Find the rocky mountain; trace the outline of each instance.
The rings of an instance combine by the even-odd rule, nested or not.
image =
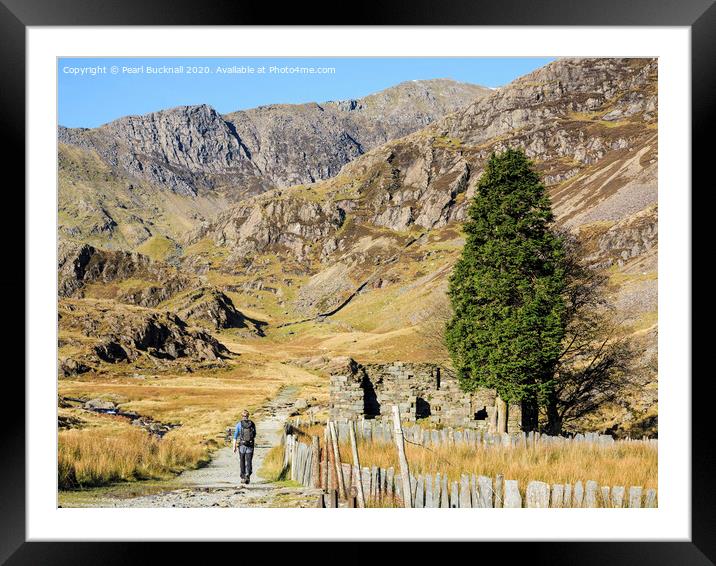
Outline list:
[[[656,136],[656,61],[648,59],[560,60],[520,79],[467,107],[411,135],[382,145],[344,167],[335,178],[308,186],[272,190],[228,210],[189,236],[190,243],[207,238],[230,253],[224,265],[242,264],[261,253],[275,252],[301,263],[306,274],[330,268],[354,251],[364,231],[386,229],[386,236],[399,241],[407,231],[418,235],[461,222],[484,163],[490,153],[511,146],[522,147],[535,162],[550,190],[559,225],[582,235],[590,242],[594,261],[604,268],[647,253],[656,246],[657,153]],[[346,297],[334,294],[334,302],[340,302]]]
[[[93,131],[61,131],[60,216],[63,233],[94,246],[60,256],[60,285],[68,300],[104,301],[162,309],[218,333],[243,321],[254,337],[265,333],[273,344],[283,344],[293,355],[349,356],[364,362],[439,361],[445,353],[439,336],[446,320],[446,281],[463,247],[461,224],[485,163],[492,152],[519,146],[533,160],[550,192],[558,227],[580,238],[590,264],[608,275],[610,296],[625,333],[632,337],[640,354],[633,394],[583,426],[629,434],[650,433],[656,429],[657,258],[658,240],[657,175],[657,61],[653,59],[560,59],[493,92],[438,81],[408,83],[359,101],[293,106],[278,105],[222,116],[205,107],[167,111],[167,115],[125,119]],[[142,250],[141,254],[96,249],[107,242],[121,248]],[[99,198],[79,198],[100,185]],[[261,320],[248,318],[245,313],[260,313]],[[203,210],[186,208],[189,201]]]
[[[579,236],[589,254],[588,262],[609,273],[613,298],[626,331],[633,334],[643,354],[643,367],[651,367],[656,360],[657,140],[657,62],[652,59],[562,59],[533,72],[412,134],[383,144],[345,165],[334,178],[312,184],[269,191],[232,207],[187,236],[186,266],[199,272],[217,270],[230,277],[246,303],[272,304],[286,322],[336,321],[349,328],[393,333],[417,328],[435,318],[431,310],[444,294],[446,280],[462,246],[460,225],[486,159],[494,151],[521,146],[536,165],[550,191],[558,226]],[[643,410],[655,408],[656,376],[653,367],[642,376],[638,398]],[[628,409],[615,411],[615,422],[646,418],[631,402]],[[224,251],[218,263],[191,251],[191,246]],[[389,347],[383,356],[396,356],[404,344]]]
[[[227,204],[272,188],[312,182],[333,176],[348,162],[380,144],[417,130],[489,93],[489,89],[448,80],[411,81],[360,99],[345,101],[296,105],[274,105],[222,115],[207,105],[174,108],[140,116],[128,116],[93,129],[59,128],[60,202],[61,230],[64,236],[131,250],[156,235],[174,238],[189,227],[209,218]]]
[[[297,105],[272,105],[225,115],[249,151],[254,162],[275,188],[310,183],[335,176],[344,165],[372,148],[420,129],[447,114],[458,110],[475,100],[488,95],[492,90],[474,85],[447,80],[409,81],[369,96],[355,100]]]

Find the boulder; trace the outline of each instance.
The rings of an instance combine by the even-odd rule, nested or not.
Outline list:
[[[97,411],[112,411],[117,409],[117,405],[111,401],[100,399],[93,399],[84,403],[84,408],[88,410]]]

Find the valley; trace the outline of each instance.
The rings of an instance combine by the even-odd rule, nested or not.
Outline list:
[[[446,294],[448,277],[465,244],[461,226],[485,161],[493,151],[520,146],[533,161],[550,193],[558,228],[580,240],[588,264],[607,276],[609,297],[622,334],[631,337],[639,351],[632,388],[624,398],[571,425],[570,431],[607,431],[619,437],[657,435],[657,419],[657,61],[649,59],[560,59],[497,90],[447,81],[417,81],[358,100],[304,105],[275,105],[221,116],[208,106],[185,107],[121,119],[93,130],[59,128],[59,417],[72,426],[60,430],[60,444],[72,434],[102,439],[126,434],[130,444],[137,427],[128,421],[63,405],[62,399],[102,400],[160,422],[178,424],[163,437],[177,444],[172,456],[153,456],[152,465],[119,470],[74,467],[61,488],[91,487],[119,481],[168,480],[184,469],[202,466],[224,449],[223,433],[245,409],[264,411],[287,387],[294,393],[285,413],[327,418],[330,359],[346,356],[362,363],[409,362],[451,363],[441,337],[450,309]]]

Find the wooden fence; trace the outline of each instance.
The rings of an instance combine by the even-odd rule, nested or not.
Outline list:
[[[488,446],[510,446],[561,445],[573,443],[594,444],[607,446],[616,443],[643,443],[657,445],[657,438],[625,439],[615,440],[612,436],[598,433],[587,433],[570,436],[553,436],[536,432],[512,434],[495,434],[472,429],[456,429],[450,428],[430,429],[415,425],[403,426],[403,433],[406,441],[415,444],[434,447],[442,445],[464,444],[475,446],[481,444]],[[377,420],[365,419],[355,422],[356,435],[365,441],[382,442],[393,442],[393,429],[391,424]],[[350,421],[334,421],[339,442],[347,441],[349,436]],[[292,418],[288,422],[299,431],[306,425],[316,424],[313,419]]]
[[[531,481],[521,490],[517,480],[506,479],[501,475],[493,477],[463,473],[459,481],[449,481],[445,474],[410,475],[410,506],[416,508],[566,508],[657,508],[657,493],[655,489],[644,490],[639,486],[601,486],[595,481],[551,485],[540,481]],[[321,449],[318,445],[318,438],[314,436],[312,445],[299,440],[300,433],[295,424],[287,424],[284,435],[284,466],[291,479],[305,486],[321,488],[331,495],[329,507],[338,506],[338,495],[351,506],[356,506],[356,495],[361,487],[368,507],[400,507],[404,501],[400,476],[393,468],[363,467],[358,471],[352,464],[340,462],[338,467],[328,443]],[[598,439],[570,440],[580,442],[603,442]],[[535,441],[544,442],[543,435]],[[335,422],[337,435],[340,428]],[[453,442],[465,442],[464,438]]]

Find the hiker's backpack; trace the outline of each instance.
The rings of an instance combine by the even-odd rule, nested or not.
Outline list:
[[[241,445],[250,447],[254,447],[254,441],[256,434],[256,428],[254,423],[250,420],[242,420],[240,424],[241,424],[241,428],[239,436],[239,440]]]

